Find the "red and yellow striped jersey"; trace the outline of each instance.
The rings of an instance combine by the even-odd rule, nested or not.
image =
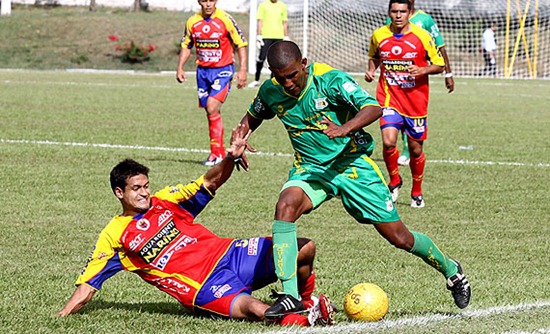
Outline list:
[[[181,48],[191,48],[195,45],[196,53],[196,63],[200,66],[217,68],[232,64],[234,63],[234,47],[239,48],[247,46],[248,42],[232,17],[222,10],[216,9],[212,16],[205,19],[200,12],[187,19],[185,33],[181,43]]]
[[[416,77],[411,75],[407,70],[407,66],[413,64],[423,67],[433,64],[441,66],[445,65],[443,58],[435,46],[430,34],[418,26],[411,24],[411,30],[404,34],[392,34],[389,24],[374,31],[370,42],[369,57],[380,61],[380,76],[377,91],[377,100],[382,107],[391,107],[401,114],[408,117],[423,117],[427,115],[429,94],[429,80],[428,75]]]
[[[194,219],[214,196],[204,187],[202,176],[186,186],[180,184],[173,187],[168,187],[156,193],[151,199],[151,208],[145,213],[133,217],[123,216],[115,216],[102,232],[89,259],[76,284],[87,284],[98,291],[106,280],[121,270],[129,271],[137,274],[144,280],[176,298],[182,305],[192,311],[195,295],[204,283],[220,259],[227,251],[234,239],[220,238],[201,224],[195,224]]]

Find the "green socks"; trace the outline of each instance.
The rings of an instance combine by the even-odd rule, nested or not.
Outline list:
[[[410,156],[408,145],[408,138],[407,134],[403,131],[402,130],[403,145],[403,149],[401,152],[401,156],[406,156],[409,160]]]
[[[296,272],[297,270],[297,262],[298,250],[296,228],[296,224],[292,222],[287,222],[275,220],[272,226],[274,264],[277,277],[281,280],[284,292],[291,295],[295,298],[299,300],[301,299],[298,292],[298,284]]]
[[[457,273],[458,269],[455,263],[442,253],[429,237],[419,232],[411,231],[414,237],[414,244],[410,252],[411,253],[421,258],[425,262],[443,274],[447,279]]]

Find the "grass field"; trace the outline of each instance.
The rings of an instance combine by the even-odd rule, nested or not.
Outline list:
[[[156,190],[167,184],[191,180],[207,170],[199,164],[208,154],[207,126],[204,114],[197,109],[194,80],[178,86],[173,75],[0,70],[0,195],[4,202],[0,209],[0,322],[3,333],[245,333],[278,332],[282,329],[273,325],[196,318],[183,313],[177,302],[127,272],[115,275],[79,314],[63,319],[52,316],[64,305],[74,289],[73,284],[103,226],[120,210],[108,184],[108,172],[118,161],[129,156],[151,167],[151,187]],[[456,308],[441,276],[415,257],[390,246],[369,226],[357,225],[344,211],[336,199],[298,221],[298,233],[317,241],[317,293],[327,293],[341,309],[345,291],[358,282],[375,282],[390,295],[390,310],[384,322],[370,324],[349,322],[341,311],[336,316],[338,325],[322,331],[348,333],[550,333],[550,278],[548,274],[550,229],[547,218],[550,187],[550,111],[548,107],[548,81],[457,80],[456,93],[446,94],[441,77],[433,80],[430,109],[429,138],[425,146],[427,161],[424,191],[427,207],[421,210],[409,208],[407,200],[397,204],[400,214],[410,228],[430,235],[444,251],[461,261],[473,287],[472,305],[463,311]],[[274,205],[292,162],[291,149],[281,124],[275,120],[264,123],[250,141],[261,153],[251,156],[251,172],[237,174],[219,191],[217,198],[197,219],[221,236],[246,237],[270,234]],[[256,91],[234,89],[223,109],[226,132],[237,123]],[[378,142],[373,158],[382,166],[378,126],[368,128]],[[409,170],[403,169],[405,200],[411,183]],[[268,288],[254,294],[268,302]],[[364,84],[373,93],[374,86]]]

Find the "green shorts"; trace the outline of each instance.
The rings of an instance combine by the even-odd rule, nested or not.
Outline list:
[[[346,211],[360,223],[371,223],[394,222],[400,219],[381,171],[374,161],[366,155],[355,155],[335,161],[330,167],[326,167],[304,164],[293,167],[290,171],[288,180],[283,186],[282,190],[294,186],[300,187],[312,201],[314,209],[318,208],[322,203],[334,197],[340,197]]]

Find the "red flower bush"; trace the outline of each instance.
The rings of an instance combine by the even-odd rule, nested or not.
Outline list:
[[[150,54],[157,48],[151,44],[144,46],[136,44],[133,40],[115,45],[115,49],[118,53],[117,58],[121,59],[122,62],[135,63],[139,63],[150,60]],[[117,35],[112,35],[107,38],[112,41],[118,41],[119,39]]]

